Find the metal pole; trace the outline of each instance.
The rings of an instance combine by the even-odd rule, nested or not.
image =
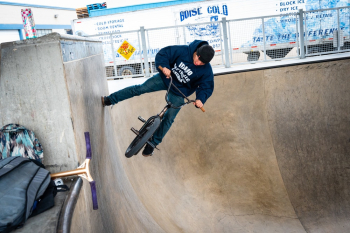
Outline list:
[[[180,34],[179,29],[180,28],[176,27],[176,35],[177,41],[177,45],[180,45]]]
[[[303,26],[304,20],[304,14],[303,9],[300,9],[299,12],[299,27],[300,35],[299,33],[300,47],[300,58],[303,59],[305,58],[304,41],[304,24]],[[306,22],[305,23],[306,25]]]
[[[185,26],[183,26],[184,42],[184,45],[186,45],[186,35]]]
[[[227,24],[226,17],[224,17],[222,18],[223,32],[224,50],[225,56],[225,67],[228,68],[230,67],[229,54],[228,38],[227,33]]]
[[[226,68],[226,65],[224,63],[224,59],[223,55],[224,51],[223,52],[223,47],[222,40],[223,42],[222,33],[223,35],[222,31],[222,27],[220,23],[219,24],[220,38],[220,48],[222,63]]]
[[[152,55],[150,58],[150,66],[151,74],[153,77],[153,70],[152,59]],[[149,34],[147,30],[147,38],[148,48],[152,49],[151,48],[149,40]]]
[[[341,39],[341,33],[342,35],[340,28],[340,12],[338,8],[337,10],[337,27],[338,25],[337,32],[338,42],[337,46],[338,52],[340,51]]]
[[[263,41],[264,55],[264,61],[266,61],[266,44],[265,31],[264,18],[262,18],[262,23],[263,37]]]
[[[299,32],[298,25],[298,15],[295,16],[296,22],[295,20],[296,24],[295,27],[296,25],[296,43],[297,53],[300,59],[300,49],[298,52],[299,45],[299,41],[298,36]]]
[[[118,76],[117,75],[117,69],[116,62],[116,58],[114,50],[113,37],[113,35],[110,35],[110,39],[112,52],[114,70],[115,72],[114,77]]]
[[[232,53],[233,54],[232,50],[233,52],[232,48],[231,39],[231,35],[230,30],[231,32],[230,28],[230,24],[228,21],[228,27],[229,31],[228,29],[229,36],[229,40],[230,54],[230,64],[233,63],[233,58],[232,55],[233,57]]]
[[[303,32],[305,33],[304,40],[305,52],[305,56],[309,54],[308,45],[308,31],[307,22],[308,18],[307,17],[307,13],[304,14],[306,15],[302,15],[306,17],[303,18],[305,22],[304,24],[305,26],[303,27],[305,27]]]
[[[145,68],[146,77],[149,77],[150,76],[149,71],[149,67],[147,54],[147,50],[146,39],[144,26],[141,26],[140,29],[142,45],[143,55],[144,60]]]
[[[142,75],[145,75],[143,67],[142,56],[141,52],[142,48],[141,50],[141,45],[139,31],[137,33],[138,38],[139,48],[140,54],[139,52],[140,57],[141,71]]]

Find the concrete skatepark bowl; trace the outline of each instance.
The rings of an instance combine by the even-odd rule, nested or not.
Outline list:
[[[46,150],[45,165],[53,172],[72,169],[85,159],[85,144],[83,132],[90,132],[93,158],[91,164],[91,171],[98,189],[99,210],[92,211],[90,187],[85,180],[73,215],[71,232],[235,232],[350,232],[350,84],[348,59],[220,75],[216,75],[214,94],[205,105],[205,114],[191,106],[185,106],[180,112],[174,124],[153,157],[145,158],[140,155],[127,159],[124,154],[134,135],[129,128],[140,126],[139,115],[146,118],[158,112],[165,105],[164,92],[152,93],[121,102],[112,108],[102,108],[99,96],[108,94],[108,84],[104,75],[103,53],[100,42],[51,34],[52,35],[27,42],[2,44],[1,51],[0,108],[2,125],[13,122],[19,123],[33,129]],[[22,59],[24,53],[33,59]],[[24,75],[25,68],[30,70]]]

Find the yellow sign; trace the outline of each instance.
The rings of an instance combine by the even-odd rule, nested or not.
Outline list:
[[[132,45],[125,40],[119,48],[118,51],[118,53],[124,57],[124,58],[128,60],[136,50]]]

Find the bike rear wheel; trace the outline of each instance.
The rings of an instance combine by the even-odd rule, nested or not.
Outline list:
[[[125,156],[128,158],[132,157],[134,155],[138,154],[139,152],[142,148],[153,135],[159,126],[161,121],[159,116],[155,116],[157,117],[152,117],[143,125],[139,131],[139,135],[137,135],[125,152]]]

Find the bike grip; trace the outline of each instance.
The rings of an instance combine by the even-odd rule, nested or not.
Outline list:
[[[204,111],[205,113],[205,111],[204,107],[198,107],[195,105],[194,104],[195,107],[201,109],[203,113]]]
[[[96,190],[96,186],[95,181],[91,181],[93,182],[90,182],[91,192],[92,196],[93,208],[95,210],[99,209],[98,208],[97,195]]]
[[[91,147],[90,140],[89,132],[85,132],[84,135],[85,135],[86,147],[86,159],[91,159],[91,155],[92,155],[91,151]]]
[[[163,73],[163,67],[159,65],[158,67]],[[170,77],[170,76],[169,75],[169,77]]]

